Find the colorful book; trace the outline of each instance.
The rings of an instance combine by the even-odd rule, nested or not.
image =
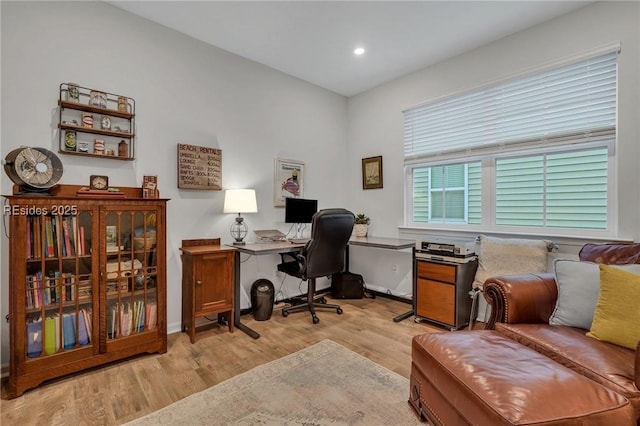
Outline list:
[[[27,324],[27,357],[33,358],[41,355],[42,351],[42,319],[37,320]]]
[[[45,353],[50,355],[56,353],[59,349],[59,344],[60,342],[56,335],[56,328],[60,329],[56,325],[56,321],[59,315],[54,315],[56,316],[49,317],[45,319],[45,328],[44,332],[45,344]]]
[[[41,219],[38,215],[37,217],[33,217],[33,226],[34,224],[33,233],[33,240],[34,238],[33,250],[34,258],[41,258],[43,255],[43,243],[42,234]]]
[[[85,238],[85,228],[81,226],[79,229],[80,243],[81,251],[80,249],[80,254],[82,255],[86,255]]]
[[[63,316],[63,341],[64,349],[71,349],[75,346],[76,342],[76,337],[75,333],[76,327],[75,321],[76,323],[75,313],[64,313]]]
[[[62,221],[63,235],[64,242],[63,245],[64,252],[63,255],[66,256],[71,256],[75,253],[72,252],[71,245],[71,239],[69,225],[68,221],[69,217],[64,217]]]
[[[151,330],[155,329],[157,320],[157,306],[155,302],[151,302],[146,304],[145,311],[145,325],[147,330]]]
[[[89,309],[82,309],[84,321],[88,339],[88,343],[92,341],[92,329],[91,310]]]
[[[86,327],[85,312],[84,310],[80,310],[78,314],[78,343],[83,346],[89,344],[89,339],[88,332]]]

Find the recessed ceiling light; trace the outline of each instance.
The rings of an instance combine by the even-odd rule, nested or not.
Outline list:
[[[363,55],[365,53],[365,49],[361,47],[358,47],[354,50],[354,54],[360,56],[358,55]]]

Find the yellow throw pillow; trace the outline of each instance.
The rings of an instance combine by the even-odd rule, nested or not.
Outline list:
[[[608,342],[634,350],[640,339],[640,275],[613,267],[605,265],[600,265],[600,291],[591,328],[587,335],[602,341]]]

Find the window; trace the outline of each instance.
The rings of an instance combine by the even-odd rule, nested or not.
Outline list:
[[[405,162],[407,194],[406,224],[415,227],[458,227],[462,230],[527,231],[589,235],[613,232],[614,156],[617,110],[617,48],[610,52],[466,93],[433,102],[404,111]]]

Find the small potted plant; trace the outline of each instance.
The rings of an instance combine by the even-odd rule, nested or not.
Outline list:
[[[370,223],[370,218],[364,214],[360,213],[355,216],[355,221],[354,232],[356,237],[366,237],[368,230],[368,226]]]

